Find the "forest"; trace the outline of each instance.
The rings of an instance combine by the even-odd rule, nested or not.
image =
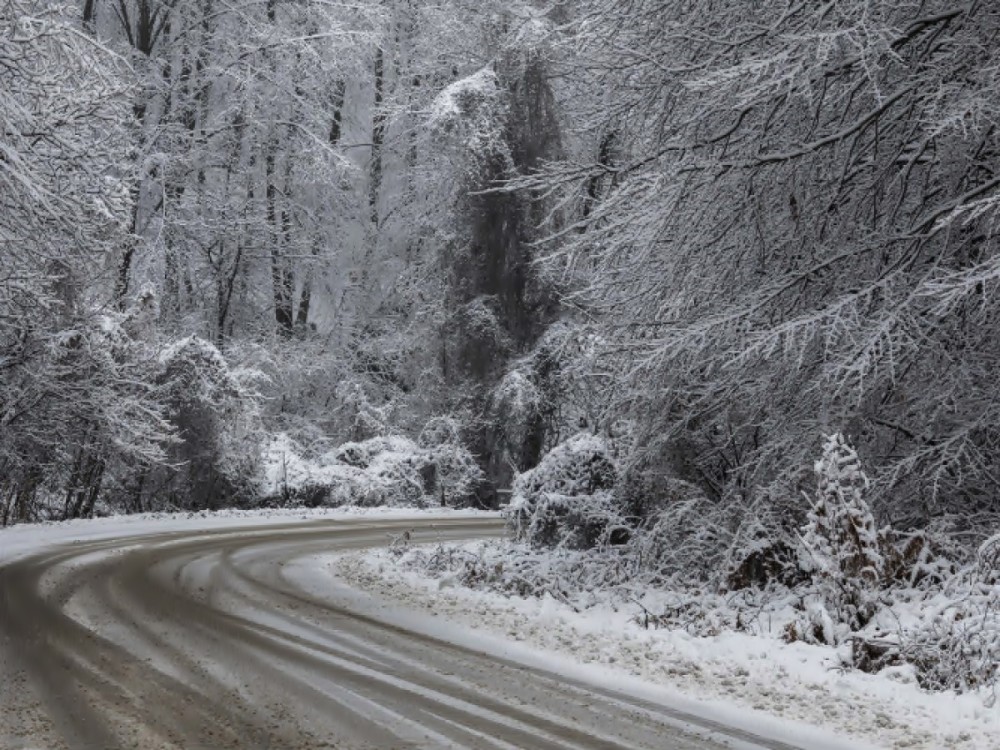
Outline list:
[[[857,647],[856,666],[873,669],[896,658],[916,665],[923,686],[960,690],[1000,682],[1000,237],[1000,6],[988,0],[295,0],[0,0],[0,524],[127,513],[283,506],[394,505],[507,508],[510,528],[527,556],[544,549],[585,556],[605,584],[611,558],[630,576],[700,591],[807,587],[812,598],[787,638],[833,644],[859,633],[899,591],[948,593],[947,606],[888,651],[871,639]],[[522,571],[519,588],[550,573]]]

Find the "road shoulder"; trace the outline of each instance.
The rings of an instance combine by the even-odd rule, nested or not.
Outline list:
[[[846,673],[836,667],[835,654],[829,649],[735,633],[709,638],[695,637],[683,632],[626,627],[613,612],[576,612],[555,599],[526,599],[464,588],[448,578],[434,579],[400,568],[385,549],[332,556],[320,562],[332,576],[373,597],[420,614],[442,633],[471,632],[471,643],[488,636],[507,646],[493,645],[494,649],[530,653],[560,671],[575,670],[630,689],[643,686],[695,711],[699,709],[755,733],[780,738],[808,748],[869,746],[902,748],[988,750],[1000,734],[1000,709],[985,707],[977,697],[925,693],[914,685],[879,675]]]

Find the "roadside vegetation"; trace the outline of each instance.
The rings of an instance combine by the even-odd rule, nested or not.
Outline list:
[[[783,638],[852,646],[851,665],[867,671],[909,665],[927,689],[990,690],[997,684],[1000,503],[1000,5],[982,0],[840,0],[836,2],[604,0],[362,0],[356,3],[159,0],[3,0],[0,10],[0,525],[125,513],[279,506],[397,505],[496,508],[506,504],[513,541],[461,566],[468,583],[577,601],[590,591],[673,592],[677,604],[636,609],[645,627],[755,629],[770,607],[787,604]]]
[[[977,692],[992,707],[1000,679],[1000,535],[969,529],[962,518],[948,519],[932,529],[904,532],[877,525],[865,498],[870,485],[856,452],[840,433],[828,437],[815,467],[816,487],[802,498],[804,523],[786,538],[774,542],[757,526],[743,530],[693,486],[675,482],[659,504],[638,503],[634,485],[603,442],[591,435],[577,435],[545,456],[538,467],[517,477],[511,505],[504,510],[512,540],[419,548],[400,541],[389,550],[404,569],[463,586],[518,597],[556,599],[578,612],[607,607],[631,613],[637,627],[679,629],[696,636],[715,636],[730,631],[836,647],[843,667],[908,679],[931,691]]]

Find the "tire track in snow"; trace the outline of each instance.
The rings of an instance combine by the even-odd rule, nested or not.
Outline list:
[[[0,567],[0,628],[9,653],[31,678],[47,716],[69,746],[83,750],[114,748],[339,748],[521,748],[525,750],[666,748],[700,750],[747,744],[752,738],[735,731],[723,745],[683,732],[678,720],[720,732],[720,728],[654,704],[455,645],[351,609],[351,602],[310,595],[283,576],[283,566],[310,555],[386,544],[388,535],[410,530],[415,541],[455,540],[502,534],[502,523],[489,518],[405,521],[316,521],[274,528],[235,528],[199,533],[173,533],[70,545],[23,557]],[[0,726],[9,719],[0,705]]]

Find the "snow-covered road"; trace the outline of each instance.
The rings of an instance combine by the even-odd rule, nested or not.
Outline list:
[[[74,543],[48,544],[31,553],[25,549],[0,561],[0,747],[7,748],[364,748],[652,748],[783,747],[650,699],[465,645],[411,624],[404,613],[363,607],[357,594],[330,579],[328,587],[308,561],[328,553],[385,544],[390,535],[410,531],[416,541],[467,539],[503,533],[499,519],[479,517],[424,517],[408,519],[362,518],[250,525],[235,519],[220,528],[194,530],[142,525],[113,538],[78,537]]]

